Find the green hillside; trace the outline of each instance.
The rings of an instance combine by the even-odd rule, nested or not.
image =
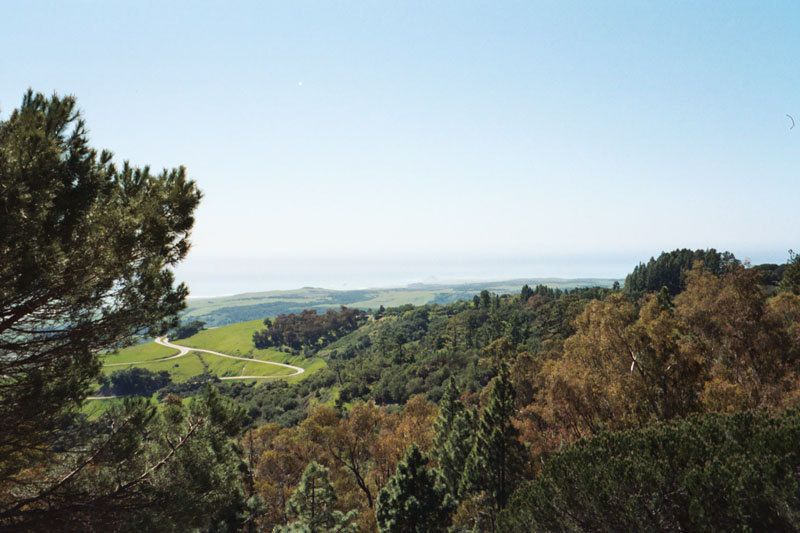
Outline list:
[[[130,363],[140,361],[146,361],[165,358],[176,354],[176,350],[151,342],[128,347],[117,352],[106,355],[104,365],[113,364]]]
[[[623,280],[586,278],[572,279],[550,278],[532,278],[526,279],[450,284],[414,284],[400,288],[381,288],[358,290],[334,290],[308,287],[294,290],[247,293],[224,297],[189,299],[187,309],[183,315],[183,321],[201,320],[211,327],[277,316],[282,313],[297,313],[307,309],[325,310],[334,307],[345,306],[363,309],[377,309],[381,306],[392,307],[408,304],[416,305],[437,304],[443,305],[459,301],[470,300],[484,289],[500,295],[517,293],[525,283],[532,287],[543,285],[564,290],[585,287],[611,287],[615,281]]]
[[[165,370],[169,373],[173,382],[180,383],[184,382],[193,376],[201,374],[205,372],[205,366],[201,356],[191,351],[190,353],[177,359],[165,361],[156,361],[144,363],[131,363],[130,365],[116,366],[103,366],[103,373],[110,376],[113,372],[133,367],[144,368],[153,372],[157,372]],[[169,355],[175,355],[174,351]]]
[[[252,361],[238,360],[207,353],[192,351],[183,356],[171,359],[178,352],[174,349],[151,342],[129,347],[112,354],[107,355],[104,362],[103,373],[110,376],[113,372],[134,367],[147,369],[153,372],[167,371],[174,383],[183,383],[195,376],[206,373],[216,376],[221,379],[245,376],[288,376],[295,373],[292,369],[259,363],[256,361],[266,361],[293,365],[304,369],[305,373],[288,379],[292,381],[303,379],[326,365],[320,357],[295,356],[273,349],[254,349],[252,339],[252,333],[264,326],[260,320],[255,320],[202,331],[194,336],[176,342],[176,344],[214,351],[237,357],[252,359]],[[254,379],[245,381],[261,382],[270,380]]]
[[[259,319],[222,326],[202,331],[191,337],[177,341],[178,344],[203,349],[216,351],[240,357],[251,357],[260,360],[293,365],[304,369],[305,373],[293,379],[302,379],[326,365],[319,357],[305,357],[301,355],[294,356],[288,353],[274,349],[256,349],[253,344],[252,337],[254,333],[264,327],[263,321]]]

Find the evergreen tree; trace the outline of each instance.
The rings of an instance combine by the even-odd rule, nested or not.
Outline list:
[[[474,445],[468,458],[462,482],[465,490],[473,494],[482,494],[489,512],[489,518],[492,531],[494,531],[496,515],[505,505],[519,478],[524,449],[518,438],[518,432],[511,422],[511,417],[515,410],[515,391],[509,377],[507,365],[502,362],[499,374],[494,381],[488,404],[479,422]]]
[[[734,414],[705,414],[621,432],[607,432],[568,446],[547,459],[535,479],[518,489],[499,518],[499,530],[506,531],[753,531],[786,532],[800,530],[800,479],[797,475],[800,465],[800,412],[791,409],[780,413],[761,410]]]
[[[795,294],[800,294],[800,254],[793,253],[793,250],[789,250],[789,260],[787,263],[780,286],[781,290]]]
[[[439,415],[434,425],[436,436],[434,440],[434,450],[440,450],[447,440],[457,414],[464,409],[464,405],[459,399],[459,392],[455,383],[455,379],[451,376],[448,380],[442,397],[439,403]]]
[[[463,481],[463,473],[475,441],[475,433],[478,417],[476,408],[461,411],[456,417],[448,439],[441,452],[440,471],[444,482],[453,497],[458,500],[464,497],[466,492]]]
[[[725,268],[738,263],[734,256],[729,252],[718,253],[714,248],[706,250],[696,250],[682,249],[669,252],[662,252],[658,259],[651,258],[647,264],[641,263],[626,278],[623,292],[633,301],[640,299],[645,293],[659,291],[662,287],[666,287],[670,295],[675,296],[684,289],[686,277],[686,273],[693,268],[696,261],[702,262],[704,269],[718,276]]]
[[[465,464],[473,446],[476,415],[474,410],[466,410],[463,404],[459,399],[459,393],[454,380],[451,376],[439,405],[440,413],[435,425],[436,434],[433,448],[442,480],[453,498],[457,499],[462,492],[461,483]]]
[[[491,295],[488,290],[482,290],[480,293],[480,297],[481,305],[483,309],[487,309],[490,307],[491,303],[492,300]]]
[[[381,532],[423,533],[445,531],[449,523],[449,516],[455,505],[446,489],[439,480],[436,471],[427,469],[428,457],[420,451],[416,444],[412,443],[402,461],[398,464],[395,475],[391,477],[378,496],[376,515],[379,527]]]
[[[308,464],[298,486],[287,504],[287,516],[294,521],[287,526],[275,526],[274,533],[306,533],[351,532],[356,530],[356,524],[352,523],[358,514],[354,509],[346,514],[334,509],[337,498],[329,478],[329,469],[313,461]]]
[[[167,396],[158,407],[146,398],[127,398],[104,413],[96,422],[79,423],[59,434],[58,447],[75,441],[92,454],[88,457],[70,448],[56,456],[58,465],[47,465],[51,472],[44,489],[22,492],[23,484],[15,491],[9,483],[0,486],[0,531],[113,531],[118,532],[165,531],[235,531],[243,525],[255,502],[246,502],[241,485],[241,461],[233,440],[241,428],[244,414],[242,409],[209,388],[204,395],[185,404],[176,396]]]
[[[527,302],[529,298],[533,296],[534,292],[529,286],[529,285],[526,284],[522,287],[520,295],[522,303],[523,302]]]
[[[156,333],[177,325],[177,315],[185,306],[186,286],[174,284],[173,268],[187,255],[194,211],[202,195],[183,167],[152,174],[148,168],[114,164],[112,153],[92,148],[74,97],[47,97],[29,91],[7,120],[0,121],[0,401],[0,526],[23,530],[117,530],[136,527],[132,514],[147,507],[155,518],[163,507],[153,496],[166,473],[185,459],[208,459],[197,472],[228,468],[229,455],[206,450],[205,437],[214,433],[213,422],[205,414],[178,426],[186,432],[165,442],[152,426],[160,415],[137,405],[87,424],[77,413],[102,374],[99,354],[130,344],[142,333]],[[209,527],[205,520],[219,508],[205,504],[186,527]],[[192,501],[213,502],[214,483],[192,493]],[[134,443],[140,434],[147,437],[140,446],[121,446],[110,455],[110,450],[124,437]]]

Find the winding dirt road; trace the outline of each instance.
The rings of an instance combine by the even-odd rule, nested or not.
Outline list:
[[[214,351],[175,344],[168,341],[167,337],[155,338],[155,342],[163,346],[178,350],[178,354],[163,358],[143,361],[107,364],[103,366],[124,366],[173,360],[186,355],[190,352],[200,352],[237,360],[245,361],[249,363],[272,365],[291,369],[295,371],[293,374],[284,375],[262,376],[253,376],[249,375],[220,377],[221,380],[250,379],[273,379],[293,377],[301,374],[305,372],[303,368],[287,364],[235,356]]]

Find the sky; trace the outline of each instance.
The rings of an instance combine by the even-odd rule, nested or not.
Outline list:
[[[396,285],[416,281],[534,277],[623,277],[640,261],[674,248],[717,248],[757,263],[786,261],[788,248],[800,249],[800,2],[715,1],[381,2],[169,2],[80,0],[49,2],[31,1],[0,4],[0,118],[18,106],[25,90],[76,95],[95,147],[113,150],[117,160],[158,169],[185,165],[204,193],[192,237],[193,249],[176,274],[199,296],[316,285],[337,288]]]

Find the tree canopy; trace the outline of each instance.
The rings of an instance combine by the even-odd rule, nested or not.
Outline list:
[[[286,526],[276,526],[273,531],[277,533],[346,533],[355,531],[356,525],[352,522],[356,517],[358,513],[353,510],[347,513],[334,509],[337,499],[333,486],[329,479],[329,469],[311,460],[301,477],[297,488],[289,500],[287,507],[287,515],[293,521]]]
[[[90,148],[86,129],[73,97],[46,97],[28,91],[20,108],[0,124],[0,249],[0,374],[3,386],[0,398],[0,457],[9,458],[38,447],[59,416],[80,404],[99,371],[97,352],[122,346],[137,334],[154,329],[183,308],[187,290],[184,285],[174,286],[171,266],[183,259],[189,247],[188,236],[193,224],[193,212],[201,196],[194,182],[188,179],[183,168],[167,170],[158,175],[129,165],[115,166],[110,152]]]
[[[380,531],[390,533],[414,533],[446,531],[449,521],[449,515],[454,505],[454,501],[438,478],[436,471],[427,469],[428,457],[420,451],[416,444],[412,444],[399,464],[395,473],[388,481],[379,494],[376,515]]]
[[[640,263],[626,278],[624,288],[625,293],[633,299],[637,299],[649,292],[659,291],[662,287],[666,287],[670,295],[674,296],[683,290],[686,279],[686,273],[693,267],[696,262],[700,262],[706,270],[716,275],[720,275],[725,267],[738,263],[734,256],[729,252],[720,253],[713,249],[701,250],[680,249],[669,252],[662,252],[657,259],[651,257],[648,263]]]
[[[526,482],[537,479],[555,455],[577,441],[615,431],[643,431],[675,423],[689,416],[763,408],[773,412],[799,406],[800,360],[800,296],[777,285],[791,265],[780,265],[768,281],[760,269],[732,261],[716,271],[697,261],[683,275],[682,288],[675,297],[663,286],[633,302],[620,290],[590,288],[565,291],[538,286],[517,294],[488,297],[471,302],[385,309],[381,319],[368,320],[355,331],[312,353],[328,360],[330,366],[295,384],[275,383],[252,389],[233,382],[220,387],[246,402],[254,424],[260,419],[278,422],[263,444],[262,466],[254,469],[255,488],[278,509],[297,484],[302,467],[313,460],[328,467],[343,510],[358,509],[361,530],[388,529],[389,510],[403,510],[412,501],[403,490],[391,502],[387,494],[404,450],[414,441],[432,463],[413,472],[435,471],[457,506],[448,517],[453,531],[528,531],[526,514],[510,525],[500,515],[531,506],[517,498],[527,498]],[[642,453],[642,467],[660,475],[660,455]],[[255,520],[268,528],[287,522],[280,516],[268,512]],[[771,490],[794,490],[778,478]],[[673,490],[668,486],[661,493],[655,478],[654,499]],[[621,487],[635,487],[636,481],[617,478]],[[594,502],[598,517],[604,516],[599,497]],[[698,504],[714,509],[709,497]],[[734,447],[721,447],[720,453],[733,453]],[[540,529],[560,530],[551,524]],[[601,519],[585,529],[596,529]],[[430,402],[438,402],[438,415]]]
[[[339,311],[330,308],[323,314],[318,314],[316,310],[305,310],[297,314],[280,314],[274,319],[265,319],[266,328],[254,333],[253,341],[256,348],[265,348],[273,346],[280,347],[284,345],[294,349],[299,349],[304,346],[308,347],[323,346],[334,340],[351,332],[359,326],[365,315],[363,311],[342,306]]]
[[[604,434],[575,443],[548,459],[540,475],[516,492],[500,519],[501,531],[794,531],[800,526],[800,480],[797,475],[800,459],[796,443],[800,435],[800,414],[790,409],[780,414],[757,411],[733,414],[710,414],[681,419],[669,424],[659,423],[643,429]]]
[[[241,412],[224,415],[229,409],[213,395],[189,409],[177,405],[164,413],[154,411],[146,401],[130,403],[93,423],[83,422],[75,413],[100,376],[100,353],[130,344],[138,334],[159,332],[176,324],[176,313],[183,309],[187,287],[175,284],[171,268],[186,256],[200,192],[183,167],[152,174],[149,169],[114,163],[110,152],[91,148],[86,127],[73,97],[45,96],[28,91],[18,109],[0,123],[0,317],[0,524],[25,530],[46,520],[59,520],[59,530],[118,527],[125,522],[135,528],[134,511],[155,504],[166,509],[167,486],[202,475],[219,478],[189,482],[181,489],[211,498],[211,492],[230,483],[236,473],[233,451],[225,442],[241,428]],[[220,510],[207,508],[192,521],[199,526]],[[167,471],[181,479],[161,479]],[[168,521],[156,527],[167,530]]]

